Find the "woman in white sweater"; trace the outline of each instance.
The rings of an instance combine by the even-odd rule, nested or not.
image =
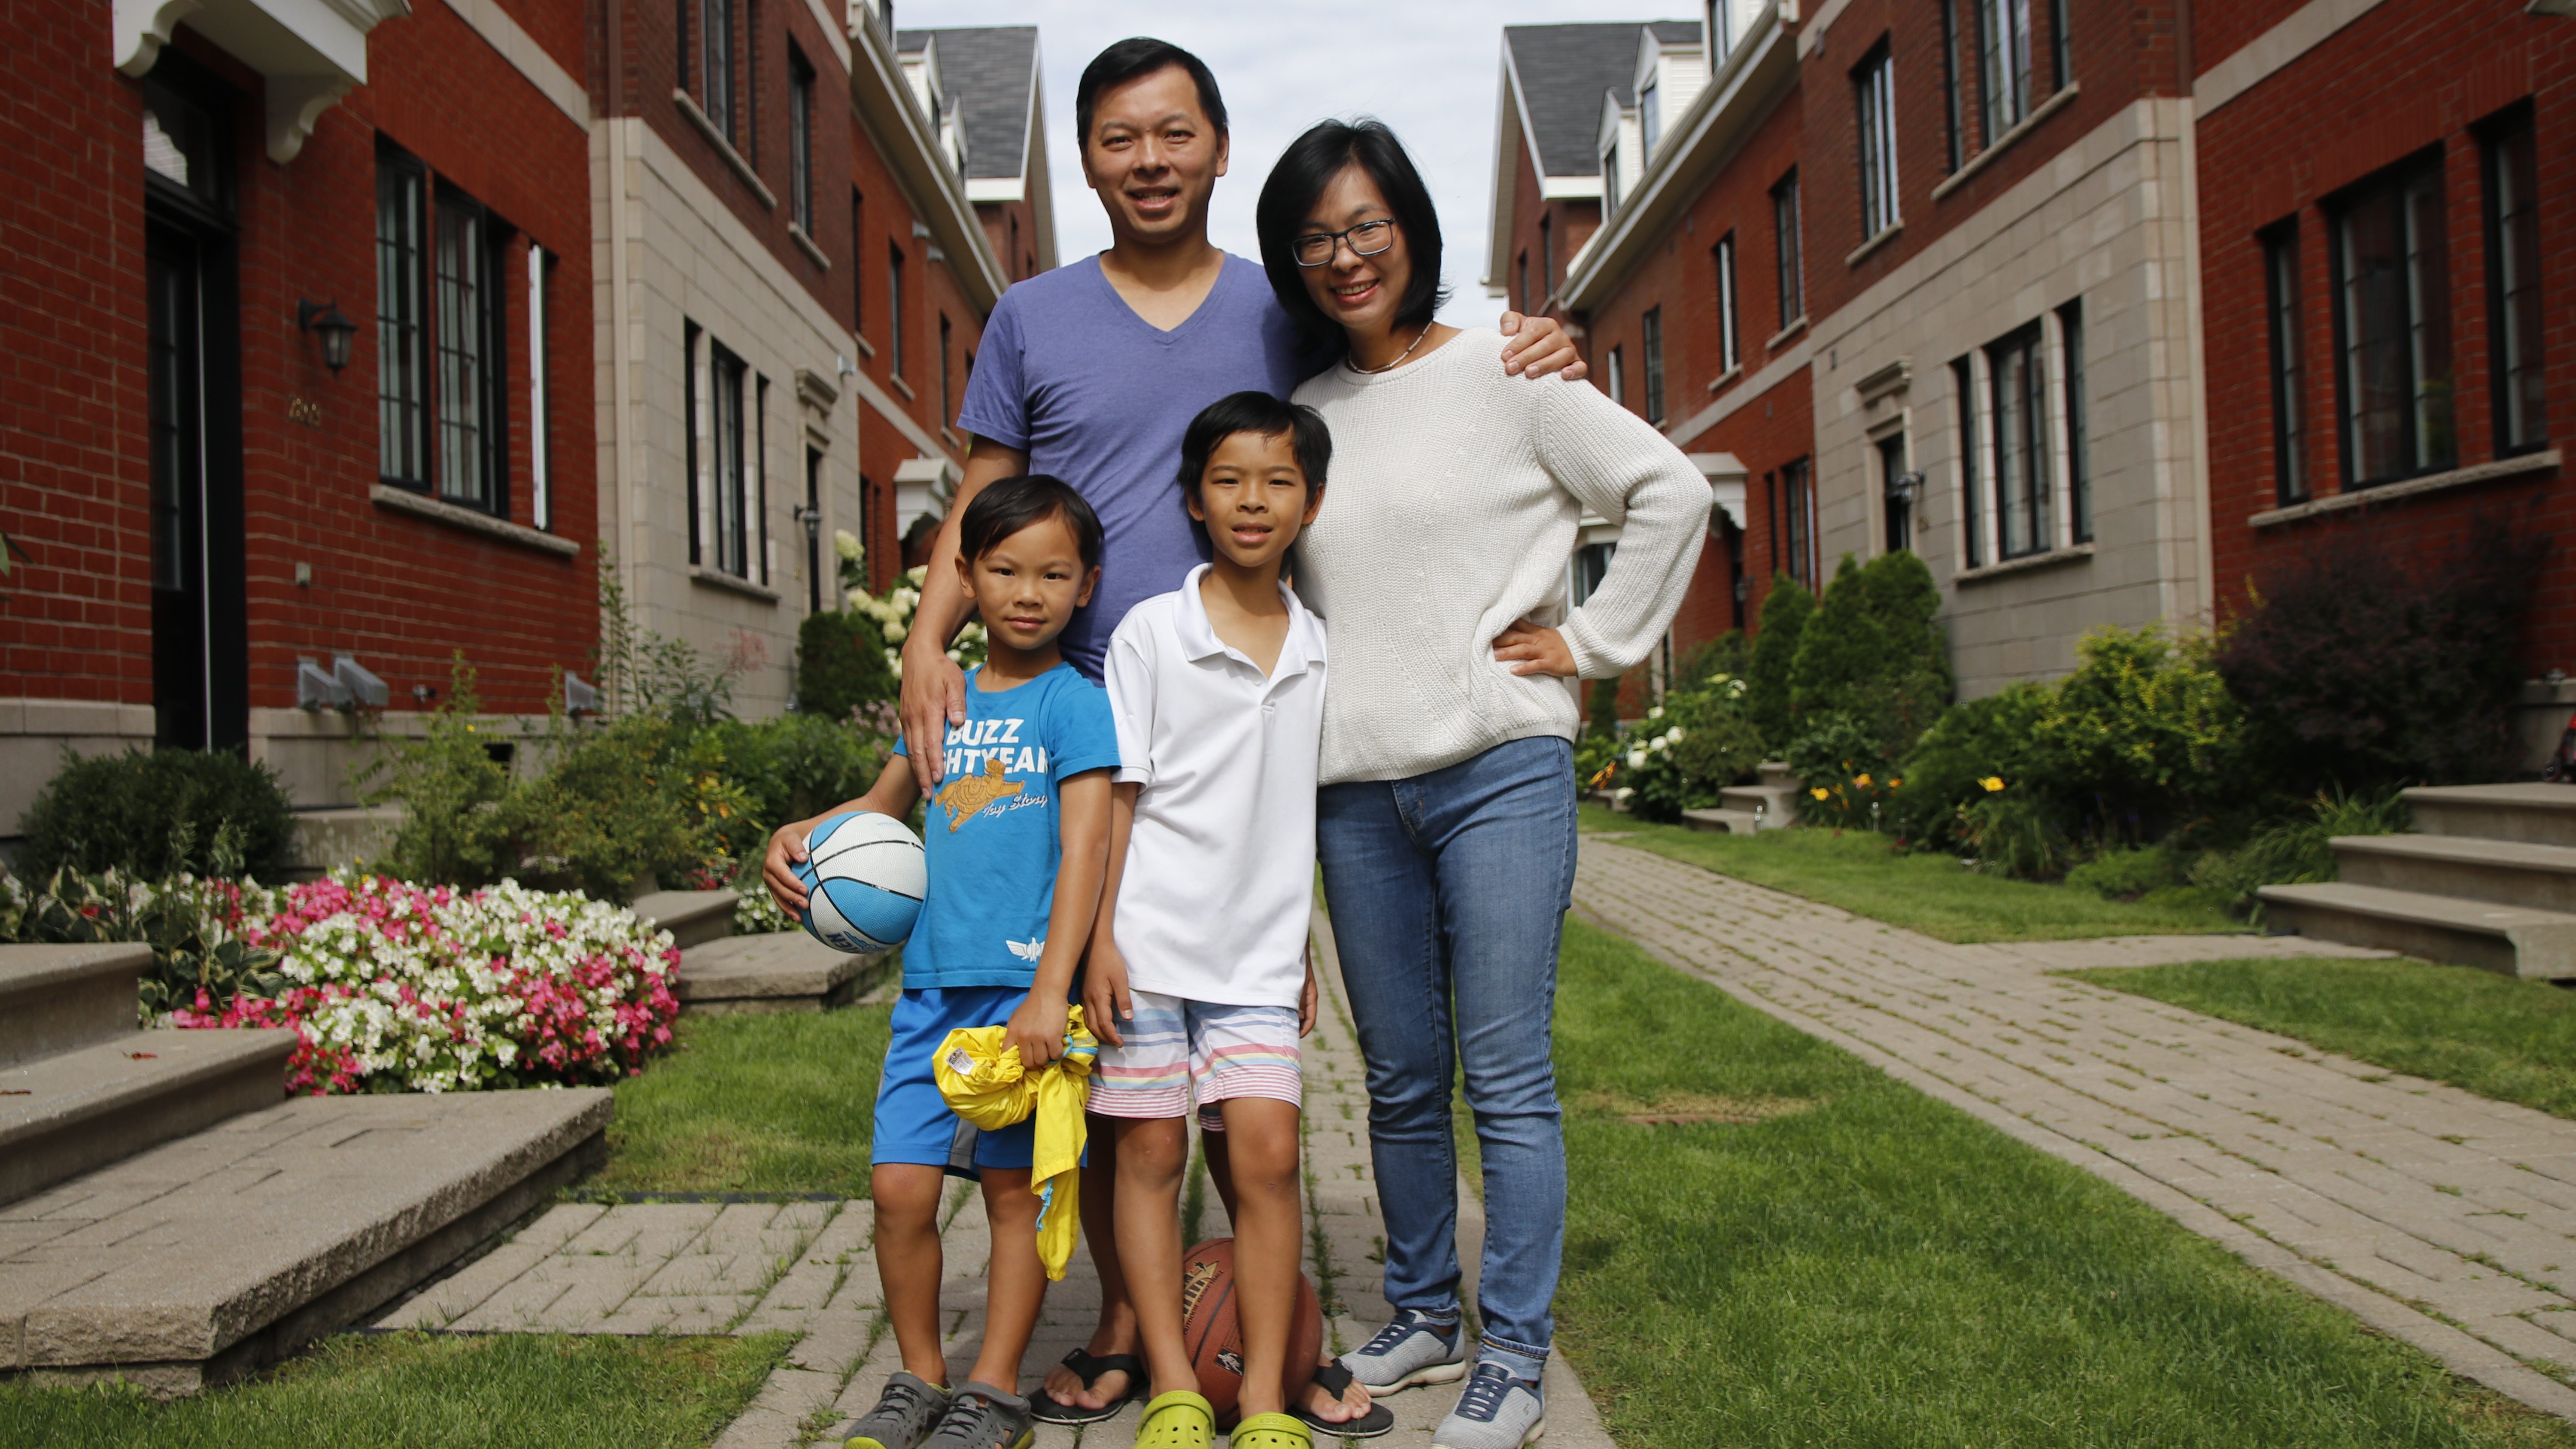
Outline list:
[[[1291,145],[1266,182],[1256,217],[1265,266],[1283,308],[1344,359],[1294,392],[1332,427],[1332,491],[1298,545],[1300,593],[1326,621],[1330,663],[1324,716],[1317,843],[1347,989],[1368,1068],[1373,1159],[1388,1232],[1384,1287],[1395,1319],[1344,1363],[1375,1393],[1470,1378],[1433,1440],[1438,1449],[1513,1449],[1537,1436],[1564,1227],[1565,1163],[1550,1056],[1555,967],[1576,857],[1576,795],[1570,748],[1580,719],[1571,678],[1618,676],[1647,655],[1675,613],[1705,537],[1711,491],[1692,465],[1653,428],[1588,385],[1504,375],[1497,336],[1439,325],[1441,237],[1429,194],[1397,139],[1378,122],[1319,124]],[[1461,1064],[1482,1150],[1486,1222],[1474,1374],[1461,1332],[1450,1094],[1454,1061]],[[1623,525],[1608,577],[1580,607],[1569,607],[1568,563],[1586,511]]]

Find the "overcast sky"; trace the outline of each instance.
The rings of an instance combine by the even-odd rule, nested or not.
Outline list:
[[[1446,252],[1444,272],[1455,298],[1442,318],[1458,325],[1490,322],[1502,306],[1481,288],[1495,142],[1501,28],[1506,24],[1639,20],[1689,15],[1688,3],[1653,6],[1585,0],[1208,0],[1196,4],[1120,9],[1069,0],[896,0],[896,21],[903,28],[1033,23],[1039,26],[1060,258],[1068,263],[1109,245],[1107,222],[1080,173],[1072,122],[1072,101],[1082,68],[1104,47],[1135,33],[1153,34],[1200,54],[1216,75],[1230,111],[1233,160],[1215,195],[1211,235],[1227,250],[1258,259],[1252,212],[1263,178],[1287,143],[1316,119],[1374,114],[1392,126],[1424,171],[1440,211]]]

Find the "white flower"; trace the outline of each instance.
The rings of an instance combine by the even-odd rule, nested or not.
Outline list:
[[[1637,749],[1629,752],[1627,756],[1627,763],[1631,769],[1642,769],[1647,764],[1649,756],[1647,751],[1643,749]]]
[[[863,548],[859,539],[848,531],[836,529],[834,535],[835,552],[840,559],[855,564],[863,559]]]
[[[888,644],[901,644],[908,635],[908,627],[905,623],[890,619],[881,624],[881,631]]]
[[[906,571],[903,577],[917,589],[925,583],[928,570],[927,564],[916,566]]]
[[[1650,709],[1646,717],[1650,720],[1660,719],[1665,712],[1663,707],[1659,705]]]
[[[1660,753],[1668,749],[1671,743],[1670,737],[1658,736],[1650,740],[1648,747],[1650,751]]]
[[[1664,744],[1676,744],[1682,741],[1685,736],[1684,728],[1677,725],[1671,728],[1663,737]]]

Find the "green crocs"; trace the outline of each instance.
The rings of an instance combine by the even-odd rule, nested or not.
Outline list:
[[[1313,1436],[1305,1422],[1294,1415],[1282,1413],[1264,1413],[1245,1418],[1233,1429],[1230,1440],[1231,1449],[1313,1449]]]
[[[1213,1407],[1205,1397],[1193,1391],[1175,1390],[1154,1397],[1144,1409],[1135,1441],[1135,1449],[1213,1449],[1215,1418]]]

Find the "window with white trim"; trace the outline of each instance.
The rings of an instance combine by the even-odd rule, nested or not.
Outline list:
[[[1978,0],[1980,89],[1983,106],[1983,144],[1990,146],[2029,114],[2031,96],[2032,66],[2029,0]]]
[[[1853,75],[1858,119],[1862,225],[1864,239],[1877,237],[1899,222],[1892,55],[1883,39]]]
[[[1730,232],[1718,242],[1713,250],[1716,314],[1720,352],[1719,369],[1721,376],[1741,366],[1740,331],[1739,327],[1735,236]]]

